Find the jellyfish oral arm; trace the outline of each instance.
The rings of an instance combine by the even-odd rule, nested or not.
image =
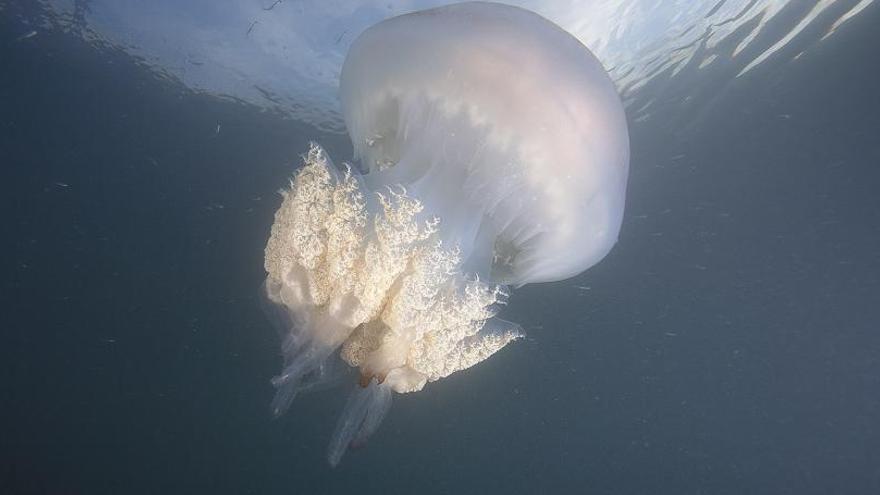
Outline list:
[[[327,454],[329,463],[333,466],[337,466],[342,457],[349,447],[360,447],[376,431],[390,408],[392,400],[391,386],[387,384],[379,384],[374,381],[362,387],[356,387],[351,393],[344,407],[343,412],[338,421],[329,445]]]

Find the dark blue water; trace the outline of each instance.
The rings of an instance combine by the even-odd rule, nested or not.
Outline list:
[[[87,43],[74,31],[43,29],[27,38],[40,14],[23,3],[0,12],[0,191],[2,199],[2,330],[0,390],[0,493],[413,493],[880,494],[880,168],[880,99],[877,95],[880,6],[872,5],[834,36],[793,63],[766,67],[719,87],[720,96],[685,117],[659,115],[631,126],[633,155],[626,219],[620,241],[608,259],[574,281],[525,287],[514,294],[504,317],[521,322],[529,336],[479,366],[430,385],[418,394],[399,396],[377,435],[332,471],[323,453],[345,395],[334,390],[307,396],[279,421],[269,416],[270,378],[280,367],[276,338],[255,297],[263,278],[262,255],[278,196],[311,139],[319,139],[335,156],[350,156],[347,139],[238,103],[192,92],[149,71],[139,61],[109,46]]]

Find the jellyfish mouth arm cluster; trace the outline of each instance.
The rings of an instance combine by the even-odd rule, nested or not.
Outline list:
[[[419,391],[424,385],[481,362],[521,335],[518,325],[494,318],[496,306],[507,296],[503,286],[488,283],[462,273],[460,250],[455,246],[446,247],[438,237],[439,219],[418,221],[423,205],[400,189],[370,193],[349,166],[343,172],[335,168],[321,147],[313,143],[304,164],[284,192],[265,252],[265,296],[281,327],[284,370],[272,380],[277,390],[272,412],[280,416],[299,392],[313,387],[328,378],[325,369],[337,353],[347,365],[360,369],[360,388],[388,389],[400,393]],[[341,421],[354,422],[353,415],[378,427],[375,408],[386,409],[385,400],[363,400],[350,400]],[[367,436],[356,427],[337,428],[338,434]],[[385,392],[373,392],[385,398]]]
[[[622,216],[628,164],[628,136],[621,102],[601,64],[576,39],[532,12],[498,4],[477,2],[458,4],[386,20],[364,32],[352,46],[341,74],[340,99],[359,168],[335,166],[321,147],[314,143],[282,196],[265,250],[264,302],[282,335],[283,370],[272,380],[277,392],[271,408],[280,416],[299,393],[333,382],[340,369],[357,369],[358,376],[329,446],[328,458],[335,466],[350,445],[363,443],[377,428],[390,405],[392,393],[418,392],[429,383],[478,364],[522,335],[520,327],[495,316],[507,297],[507,287],[570,278],[598,262],[615,244]]]

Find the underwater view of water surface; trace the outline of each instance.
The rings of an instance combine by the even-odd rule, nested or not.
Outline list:
[[[872,0],[521,0],[494,3],[429,0],[0,0],[0,186],[4,200],[0,438],[0,493],[461,494],[504,493],[671,494],[880,494],[880,100],[877,95],[880,6]]]

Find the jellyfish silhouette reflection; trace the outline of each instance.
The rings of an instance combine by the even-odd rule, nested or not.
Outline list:
[[[520,327],[495,316],[509,286],[566,279],[601,261],[616,241],[623,213],[629,157],[628,135],[622,106],[614,86],[599,61],[573,37],[544,18],[523,9],[487,3],[465,3],[387,19],[364,32],[352,46],[343,67],[340,84],[342,109],[360,168],[335,167],[320,146],[314,143],[283,196],[265,251],[267,309],[282,331],[284,368],[272,381],[277,391],[272,407],[275,415],[284,413],[298,393],[333,382],[339,371],[356,367],[360,375],[334,431],[327,456],[335,466],[349,446],[362,443],[376,430],[390,407],[392,393],[416,392],[429,383],[479,363],[522,335]]]

